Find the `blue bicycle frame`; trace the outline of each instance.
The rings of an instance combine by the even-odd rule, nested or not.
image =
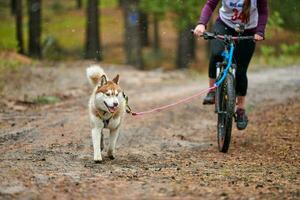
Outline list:
[[[222,55],[224,59],[227,63],[227,65],[223,72],[223,75],[222,76],[215,84],[216,87],[219,87],[225,79],[229,70],[232,65],[233,56],[234,50],[235,48],[233,43],[230,43],[230,48],[229,52],[228,50],[223,51]]]

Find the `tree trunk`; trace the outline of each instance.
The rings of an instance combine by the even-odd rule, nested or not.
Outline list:
[[[177,55],[176,64],[177,68],[187,68],[190,61],[192,57],[191,50],[191,37],[193,37],[193,36],[190,31],[192,27],[188,26],[187,27],[180,31],[179,32],[178,42]]]
[[[29,25],[29,43],[28,41],[29,47],[29,56],[37,58],[41,58],[41,47],[40,43],[41,37],[41,0],[28,0],[28,5]]]
[[[77,9],[81,9],[82,7],[82,0],[76,0],[76,5]]]
[[[17,7],[16,9],[17,4],[16,6],[17,2],[16,1],[18,0],[10,0],[10,5],[11,15],[15,15],[16,13],[16,11]]]
[[[86,33],[86,47],[85,58],[88,59],[93,59],[98,60],[98,61],[102,59],[102,53],[100,48],[100,44],[99,25],[99,17],[98,0],[88,0],[87,13]]]
[[[18,46],[18,53],[23,54],[24,54],[23,36],[23,24],[22,7],[22,0],[16,0],[16,35]]]
[[[154,52],[159,52],[160,48],[160,44],[159,29],[159,21],[157,17],[157,16],[154,15],[153,24],[154,25],[153,32],[154,36],[153,45]]]
[[[190,51],[191,59],[194,60],[196,59],[196,37],[191,34],[190,41]],[[194,26],[192,24],[189,28],[190,31]]]
[[[122,8],[124,4],[124,0],[118,0],[118,4],[120,8],[121,7]]]
[[[138,5],[138,1],[136,0],[123,0],[124,17],[125,21],[125,43],[126,59],[126,63],[134,66],[140,69],[144,68],[143,67],[142,56],[142,48],[140,34],[139,24],[138,22],[139,18]]]
[[[142,46],[148,46],[149,44],[148,27],[148,18],[147,14],[146,14],[142,12],[140,12],[139,19],[140,32],[141,36],[140,35],[141,39]]]

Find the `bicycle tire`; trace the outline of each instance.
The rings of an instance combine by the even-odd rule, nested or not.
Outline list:
[[[218,144],[218,148],[220,152],[227,153],[228,151],[231,139],[232,126],[233,118],[235,107],[235,91],[234,76],[230,73],[228,73],[224,81],[218,89],[219,91],[217,92],[218,96],[218,103],[220,111],[218,114],[217,135]]]

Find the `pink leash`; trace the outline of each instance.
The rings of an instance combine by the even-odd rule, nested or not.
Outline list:
[[[189,102],[194,99],[209,91],[210,91],[216,88],[217,87],[216,85],[207,89],[202,90],[195,94],[189,97],[179,100],[178,101],[171,104],[165,105],[160,107],[154,108],[150,110],[141,112],[131,112],[131,115],[134,116],[141,116],[149,114],[156,112],[160,112],[161,111],[166,110],[173,107],[178,105],[181,104]]]

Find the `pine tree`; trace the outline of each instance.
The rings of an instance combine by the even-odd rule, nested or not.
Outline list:
[[[100,42],[99,25],[99,15],[98,0],[88,0],[87,11],[86,35],[85,52],[85,58],[88,59],[93,59],[98,60],[98,61],[102,59],[102,54]]]
[[[29,25],[29,43],[28,41],[29,46],[29,50],[28,52],[30,57],[40,58],[42,57],[41,50],[41,46],[40,42],[41,38],[41,30],[42,32],[41,23],[41,12],[42,6],[41,0],[28,0],[28,5]]]
[[[22,54],[26,53],[24,52],[23,37],[23,19],[22,4],[22,0],[16,0],[16,10],[15,14],[16,22],[16,35],[18,46],[18,53]]]
[[[126,60],[127,64],[129,64],[135,66],[140,69],[143,69],[142,52],[142,44],[140,31],[139,20],[139,13],[138,0],[123,0],[123,4],[122,2],[123,7],[125,24],[125,42]]]

